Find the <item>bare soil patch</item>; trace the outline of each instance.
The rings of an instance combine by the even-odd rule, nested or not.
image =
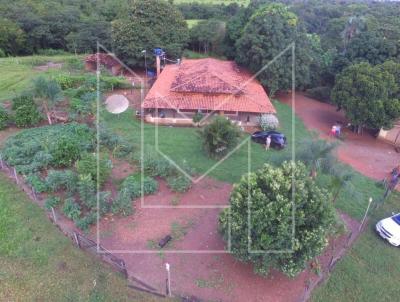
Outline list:
[[[144,197],[143,207],[140,200],[135,201],[135,213],[128,217],[107,216],[100,222],[100,244],[124,260],[131,274],[146,282],[161,292],[165,292],[165,263],[171,264],[172,282],[172,289],[175,294],[199,297],[202,301],[298,301],[303,295],[306,284],[318,278],[315,268],[309,268],[293,280],[276,271],[272,271],[267,277],[256,276],[251,265],[238,262],[232,255],[226,252],[225,243],[218,232],[218,218],[221,208],[189,208],[196,205],[211,206],[228,205],[232,185],[205,178],[186,193],[180,194],[171,192],[164,181],[159,180],[159,189],[156,194]],[[342,236],[330,239],[330,245],[318,260],[321,270],[327,268],[333,255],[337,255],[344,245],[350,231],[356,231],[360,223],[341,213],[342,218],[347,226],[348,232]],[[158,246],[159,240],[167,235],[171,235],[173,239],[162,249]],[[91,236],[95,237],[95,227],[91,231]],[[146,206],[158,206],[154,208],[146,208]]]
[[[337,150],[337,155],[339,159],[364,175],[377,180],[382,180],[400,161],[400,154],[397,153],[392,146],[377,139],[368,133],[359,136],[348,129],[343,129],[345,140],[339,146]],[[328,135],[333,124],[337,121],[342,121],[345,126],[347,122],[342,111],[338,112],[335,106],[317,101],[305,96],[300,93],[296,93],[295,113],[302,119],[308,129],[317,131],[321,138],[332,140]],[[281,94],[277,98],[283,102],[291,105],[291,94]]]

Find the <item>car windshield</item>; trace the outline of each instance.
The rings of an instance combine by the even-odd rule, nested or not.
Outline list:
[[[398,214],[394,216],[392,218],[399,226],[400,224],[400,214]]]

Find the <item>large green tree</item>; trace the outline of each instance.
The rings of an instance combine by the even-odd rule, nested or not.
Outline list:
[[[142,51],[147,50],[150,54],[154,48],[158,47],[164,49],[169,57],[175,58],[180,56],[183,48],[188,40],[188,31],[187,24],[183,18],[182,14],[171,4],[165,1],[153,0],[133,0],[129,9],[128,16],[122,19],[112,22],[112,34],[114,49],[117,55],[130,66],[143,66],[144,60]],[[151,64],[154,58],[150,55],[149,59]]]
[[[306,167],[300,162],[286,162],[277,168],[266,164],[259,170],[243,177],[239,183],[235,185],[230,198],[230,208],[223,211],[220,217],[220,226],[223,236],[227,242],[230,238],[231,250],[235,257],[242,261],[253,263],[255,272],[266,275],[272,267],[277,269],[289,276],[295,276],[303,270],[309,261],[321,253],[327,244],[327,236],[335,225],[336,216],[328,192],[318,187],[310,177]]]
[[[332,91],[332,101],[341,109],[345,111],[346,116],[355,127],[361,132],[362,128],[366,127],[374,129],[385,128],[390,128],[394,120],[400,117],[400,101],[398,97],[399,84],[395,81],[395,75],[390,72],[388,62],[386,67],[379,65],[373,66],[365,62],[363,63],[355,64],[348,67],[341,73],[337,76],[335,85]]]
[[[10,20],[0,17],[0,48],[5,54],[10,55],[16,55],[20,54],[24,44],[26,41],[26,37],[24,32],[18,25],[18,24]]]
[[[236,44],[236,61],[240,64],[245,66],[255,73],[268,64],[271,63],[267,69],[258,75],[262,84],[266,86],[272,95],[279,89],[287,90],[292,88],[292,53],[290,50],[281,55],[281,52],[293,42],[297,42],[295,71],[297,87],[303,87],[309,84],[309,66],[311,59],[307,51],[307,38],[304,32],[298,27],[298,17],[282,4],[270,4],[259,9],[252,15],[244,30],[243,34]]]

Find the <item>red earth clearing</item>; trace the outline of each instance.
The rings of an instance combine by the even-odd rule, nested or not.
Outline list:
[[[164,181],[159,180],[159,189],[155,195],[147,196],[143,199],[143,205],[152,207],[142,207],[140,199],[135,201],[135,214],[125,218],[110,216],[103,219],[100,224],[100,244],[125,261],[130,274],[146,282],[161,292],[165,292],[165,263],[169,263],[171,267],[172,290],[175,294],[195,296],[205,301],[292,301],[298,301],[304,292],[305,285],[311,280],[315,280],[318,276],[311,269],[307,269],[295,279],[291,279],[276,271],[272,271],[267,278],[255,275],[251,265],[241,263],[225,250],[225,244],[218,232],[218,216],[221,210],[220,206],[228,205],[232,185],[205,178],[185,193],[179,194],[171,192]],[[347,238],[347,234],[331,240],[330,246],[319,259],[321,269],[326,268],[332,255],[337,255]],[[343,214],[342,218],[347,226],[348,231],[355,231],[358,227],[358,222]],[[171,235],[174,239],[163,249],[158,248],[158,241],[167,235]],[[91,235],[95,239],[96,229],[92,228]]]
[[[357,135],[348,129],[344,129],[345,140],[338,146],[337,153],[339,159],[364,175],[377,180],[383,180],[394,167],[400,163],[400,154],[397,153],[392,146],[375,138],[368,133],[361,135]],[[321,137],[329,140],[333,139],[328,135],[332,126],[338,121],[342,121],[345,126],[347,124],[343,111],[337,112],[335,106],[317,101],[305,96],[300,93],[296,93],[295,102],[295,113],[301,118],[308,129],[318,131]],[[284,103],[292,105],[291,98],[291,94],[281,94],[277,98]]]

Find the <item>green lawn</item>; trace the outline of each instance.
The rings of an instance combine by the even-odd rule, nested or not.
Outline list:
[[[174,4],[187,3],[191,3],[195,2],[200,3],[221,4],[230,5],[228,4],[234,3],[238,3],[236,4],[247,6],[250,2],[250,0],[174,0]]]
[[[28,200],[27,196],[13,183],[2,174],[0,176],[0,301],[158,301],[154,298],[134,291],[128,288],[124,278],[104,265],[99,261],[73,246],[71,241],[64,236],[57,228],[50,223],[43,210]]]
[[[315,291],[313,297],[312,301],[316,302],[357,301],[361,302],[372,301],[394,301],[398,299],[400,292],[399,284],[400,276],[400,248],[393,247],[378,236],[374,230],[375,223],[383,218],[390,216],[392,212],[400,212],[399,195],[397,195],[373,214],[367,228],[342,261],[340,261],[327,283]]]
[[[45,74],[50,75],[59,73],[60,71],[55,69],[51,69],[47,71],[40,71],[34,70],[34,67],[45,64],[50,61],[54,63],[59,62],[64,62],[76,56],[72,55],[43,56],[36,56],[0,58],[0,102],[12,98],[25,89],[31,84],[32,79],[41,74]]]
[[[267,152],[260,144],[251,143],[251,151],[248,153],[248,144],[244,145],[209,173],[209,176],[219,180],[234,183],[239,181],[242,175],[248,172],[248,155],[250,154],[251,169],[256,170],[265,163],[279,163],[284,159],[291,159],[292,133],[292,111],[290,107],[278,101],[274,101],[281,125],[280,130],[288,137],[289,147],[283,151],[271,150]],[[158,140],[159,150],[180,165],[185,161],[199,174],[205,173],[215,165],[217,161],[209,158],[204,154],[197,129],[193,128],[175,127],[177,128],[160,126],[158,130]],[[378,187],[373,180],[354,172],[353,185],[357,191],[356,197],[345,190],[341,193],[335,206],[357,219],[361,219],[367,205],[369,196],[377,199],[383,194],[382,188]],[[140,147],[140,121],[134,118],[132,111],[128,111],[118,116],[104,113],[104,120],[111,128]],[[304,139],[311,136],[300,119],[295,118],[295,148],[299,147]],[[144,124],[144,140],[145,150],[155,148],[156,128],[149,124]],[[246,134],[244,139],[250,137]]]

